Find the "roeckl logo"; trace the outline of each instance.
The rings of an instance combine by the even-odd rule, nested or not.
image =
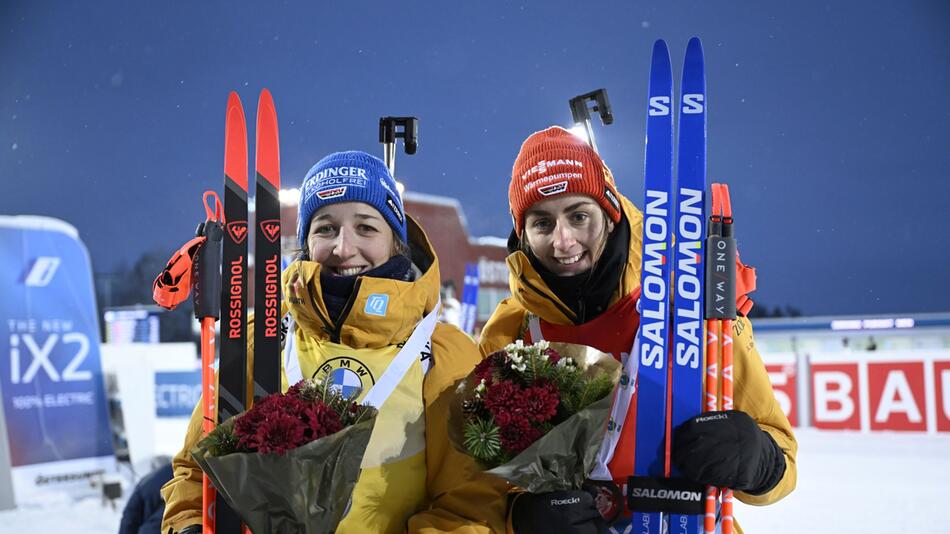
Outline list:
[[[562,499],[552,499],[550,503],[552,507],[553,506],[566,505],[576,504],[580,502],[580,497],[572,497],[574,498]]]
[[[50,283],[55,275],[61,262],[59,257],[42,256],[35,259],[29,270],[28,274],[24,278],[24,284],[29,287],[45,287]]]
[[[535,174],[544,175],[550,170],[549,168],[557,166],[571,166],[581,168],[583,168],[583,162],[575,160],[560,160],[543,160],[538,162],[524,173],[521,178],[523,180],[527,180],[529,176]]]
[[[549,196],[561,193],[566,191],[568,184],[568,181],[558,182],[557,183],[537,188],[539,193],[544,196]]]
[[[242,244],[247,235],[247,225],[246,221],[235,221],[227,224],[226,227],[228,233],[231,237],[232,241],[238,244]]]
[[[272,219],[270,220],[265,220],[260,222],[260,227],[265,237],[272,243],[276,243],[279,238],[280,228],[280,220]]]
[[[343,196],[347,192],[347,187],[343,186],[344,187],[339,187],[323,190],[316,193],[319,198],[323,200],[331,199]]]
[[[701,416],[696,418],[696,422],[699,423],[706,422],[714,420],[720,420],[729,418],[727,414],[723,413],[716,414],[707,416]]]

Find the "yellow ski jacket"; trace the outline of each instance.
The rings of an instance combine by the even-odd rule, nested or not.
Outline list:
[[[742,502],[753,505],[765,505],[774,503],[790,493],[796,485],[797,475],[796,463],[797,443],[790,424],[775,398],[763,363],[755,346],[751,324],[747,318],[741,316],[734,323],[734,408],[748,413],[762,429],[770,434],[785,454],[786,470],[783,478],[773,489],[763,495],[752,495],[736,491],[735,496]],[[501,301],[482,331],[479,341],[479,348],[484,356],[501,349],[515,340],[523,338],[529,312],[549,323],[568,326],[573,324],[569,316],[570,310],[546,285],[523,252],[517,251],[508,256],[509,282],[512,296]],[[608,307],[639,288],[642,248],[643,215],[626,197],[620,196],[624,214],[630,226],[630,238],[628,259]]]
[[[425,484],[420,490],[421,500],[407,514],[404,509],[384,528],[378,525],[364,529],[351,523],[348,532],[403,532],[420,533],[455,532],[472,534],[505,531],[506,483],[482,473],[471,458],[455,450],[447,438],[449,393],[453,384],[472,370],[481,357],[472,339],[453,326],[438,323],[432,335],[432,363],[422,382],[421,394],[424,413],[424,474],[414,473]],[[423,273],[412,282],[362,277],[354,290],[353,303],[339,325],[327,324],[329,316],[321,294],[320,264],[298,260],[283,272],[284,308],[291,313],[296,326],[294,338],[303,375],[310,376],[310,370],[324,362],[318,348],[328,345],[349,347],[353,349],[385,349],[405,342],[423,316],[437,306],[440,286],[438,260],[423,230],[410,217],[409,233],[413,262]],[[161,489],[166,505],[162,528],[163,533],[201,523],[201,471],[188,452],[201,437],[200,402],[190,421],[183,448],[173,459],[174,478]],[[367,314],[364,305],[370,294],[389,294],[389,309],[385,316]],[[403,492],[404,479],[394,476],[386,477],[384,469],[381,480],[394,492]],[[249,323],[247,369],[253,369],[253,332]],[[373,484],[380,485],[378,474]]]

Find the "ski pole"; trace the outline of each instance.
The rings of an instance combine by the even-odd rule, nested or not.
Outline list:
[[[216,401],[214,368],[215,352],[215,323],[220,315],[221,269],[221,254],[224,231],[222,226],[223,208],[219,197],[212,191],[206,191],[202,197],[207,216],[206,221],[198,225],[195,237],[179,249],[172,257],[153,283],[153,298],[157,304],[170,311],[192,294],[195,314],[201,325],[202,399],[202,428],[204,437],[215,428]],[[204,534],[215,534],[214,514],[215,490],[206,474],[202,476],[202,528]],[[209,198],[213,199],[214,207],[208,205]]]
[[[732,325],[736,317],[736,247],[732,232],[732,215],[727,185],[713,183],[712,188],[712,209],[707,240],[707,258],[706,287],[709,294],[706,299],[707,350],[706,361],[706,411],[733,409],[733,356]],[[706,491],[704,533],[711,534],[715,532],[717,499],[721,489],[710,486]],[[731,534],[733,529],[732,508],[732,490],[724,487],[721,491],[722,497],[722,534]],[[720,392],[720,370],[722,375]]]
[[[706,297],[706,329],[707,335],[706,362],[705,411],[715,411],[719,409],[718,386],[719,342],[719,321],[713,318],[710,309],[714,299]],[[707,237],[707,256],[711,256],[711,245],[714,238],[720,237],[722,224],[720,198],[717,193],[719,184],[713,184],[712,206]],[[714,534],[716,521],[716,508],[719,490],[714,486],[707,486],[705,497],[704,534]],[[711,260],[707,257],[707,275],[713,271]],[[709,290],[715,287],[708,279],[705,287]]]
[[[734,306],[736,301],[735,266],[735,242],[732,236],[732,213],[728,185],[722,184],[720,188],[722,199],[722,238],[726,240],[728,253],[726,259],[732,267],[732,276],[726,286],[726,302],[732,303],[732,311],[727,318],[721,319],[722,327],[721,341],[722,345],[722,410],[733,410],[733,321],[736,317]],[[722,534],[732,534],[733,528],[733,490],[725,487],[722,494]]]

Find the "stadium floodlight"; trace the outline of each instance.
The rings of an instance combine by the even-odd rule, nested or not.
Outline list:
[[[279,200],[280,204],[295,205],[299,203],[300,190],[297,188],[293,188],[289,189],[279,189]]]

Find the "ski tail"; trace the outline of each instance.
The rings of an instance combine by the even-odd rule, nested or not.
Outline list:
[[[667,434],[667,452],[673,429],[703,411],[703,313],[706,177],[706,109],[704,59],[701,41],[694,36],[688,43],[683,68],[679,98],[675,233],[674,265],[673,320],[672,332],[673,348],[670,359],[671,377]],[[701,515],[672,514],[669,519],[670,527],[680,533],[699,534],[703,527]],[[674,478],[680,475],[671,462],[668,466],[668,474]]]
[[[278,128],[276,111],[270,92],[265,88],[259,96],[256,134],[255,255],[255,328],[254,335],[255,353],[253,373],[253,396],[255,400],[272,393],[278,392],[280,388],[280,333],[281,323],[280,312],[281,290],[281,234],[279,197],[280,185]]]
[[[634,455],[634,477],[663,477],[665,469],[665,449],[667,369],[666,365],[669,348],[669,328],[670,248],[674,191],[673,184],[673,87],[670,57],[666,42],[657,40],[653,49],[650,77],[645,158],[643,264],[641,283],[639,342],[640,346],[637,385],[637,436]],[[663,529],[663,513],[638,511],[634,508],[632,522],[633,532],[660,534]]]

